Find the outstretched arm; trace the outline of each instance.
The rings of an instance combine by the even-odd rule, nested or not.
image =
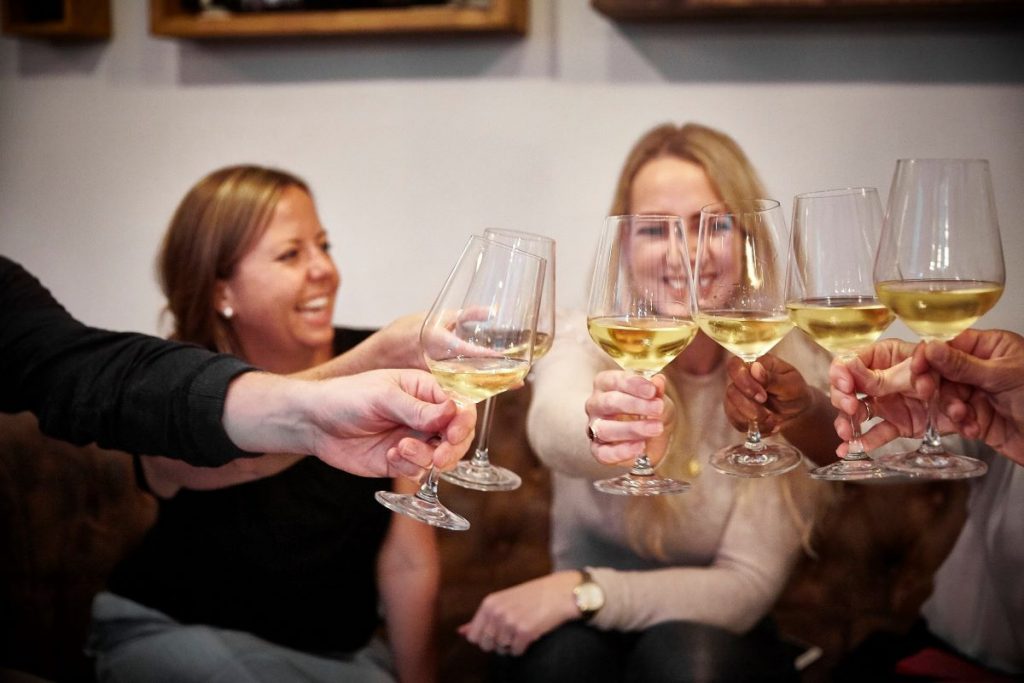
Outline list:
[[[432,465],[444,470],[452,467],[467,450],[473,437],[476,415],[474,406],[456,407],[429,373],[417,370],[378,370],[351,376],[319,381],[302,380],[263,373],[248,373],[235,380],[229,388],[224,413],[225,429],[233,441],[243,448],[272,452],[311,453],[333,466],[362,476],[404,476],[417,479]]]

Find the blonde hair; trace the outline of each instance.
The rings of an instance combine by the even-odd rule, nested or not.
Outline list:
[[[681,125],[662,124],[648,131],[634,144],[620,172],[611,209],[611,215],[631,214],[630,197],[634,181],[640,170],[650,161],[665,157],[672,157],[693,163],[704,171],[716,196],[724,201],[765,197],[764,185],[745,153],[731,137],[717,130],[695,123]],[[639,556],[666,561],[665,538],[671,534],[676,534],[692,503],[687,495],[634,498],[627,503],[626,520],[631,547]],[[800,470],[782,480],[782,492],[793,523],[800,533],[805,549],[811,552],[809,542],[816,509],[820,505],[822,487],[804,484],[805,474]],[[659,474],[673,478],[692,479],[698,475],[700,467],[692,452],[679,452],[670,441],[668,448],[669,454],[659,468]],[[676,406],[673,435],[682,434],[687,421],[677,387],[669,380],[666,393]],[[793,485],[808,491],[801,491],[801,496],[812,502],[810,509],[801,509],[794,497]],[[738,495],[748,495],[749,482],[741,482]]]
[[[216,313],[214,300],[218,281],[230,278],[240,260],[263,235],[284,190],[289,187],[297,187],[309,194],[309,188],[303,180],[285,171],[250,165],[238,165],[220,169],[206,176],[190,189],[178,206],[167,229],[157,257],[157,275],[167,302],[165,310],[172,318],[171,339],[194,343],[215,351],[239,353],[240,347],[229,323]]]
[[[673,157],[696,164],[704,171],[714,192],[723,200],[765,197],[764,187],[756,171],[743,151],[731,137],[717,130],[696,123],[687,123],[681,126],[666,123],[655,127],[646,133],[636,142],[628,155],[619,175],[610,213],[616,215],[631,214],[630,195],[635,177],[643,166],[654,159],[665,157]]]

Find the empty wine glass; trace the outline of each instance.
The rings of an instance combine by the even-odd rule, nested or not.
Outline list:
[[[588,309],[588,327],[591,338],[623,369],[650,378],[659,372],[682,352],[695,337],[697,328],[692,318],[693,283],[682,221],[678,216],[628,215],[609,217],[606,221],[594,269]],[[689,483],[656,476],[647,455],[642,453],[627,474],[594,482],[595,488],[606,493],[644,496],[681,493],[689,488]]]
[[[546,262],[536,256],[480,236],[472,236],[426,317],[421,328],[420,343],[428,368],[445,391],[459,405],[475,403],[522,384],[532,362],[538,308]],[[438,471],[432,467],[416,494],[400,494],[388,491],[377,491],[375,499],[390,509],[434,526],[454,530],[469,529],[469,522],[440,503],[437,492]]]
[[[555,323],[555,242],[551,238],[524,232],[489,228],[484,231],[484,237],[542,258],[546,261],[545,276],[541,295],[533,353],[533,363],[549,351],[554,339]],[[485,399],[480,431],[473,455],[467,460],[461,460],[453,470],[441,473],[441,478],[450,483],[469,489],[481,491],[505,491],[517,489],[521,484],[521,478],[514,472],[506,468],[493,465],[490,461],[488,446],[493,420],[493,406],[496,396]]]
[[[894,319],[893,313],[875,296],[872,272],[882,224],[882,209],[876,188],[846,188],[797,195],[794,201],[792,240],[787,279],[787,306],[793,323],[818,344],[846,362],[855,357],[858,351],[874,342]],[[810,477],[818,479],[843,481],[892,477],[894,473],[871,459],[862,447],[859,421],[849,415],[852,432],[848,452],[839,461],[811,470]]]
[[[994,306],[1002,294],[1005,279],[1004,262],[988,162],[984,160],[946,159],[904,159],[897,162],[874,272],[875,285],[878,296],[904,323],[924,340],[950,341]],[[956,479],[982,476],[988,467],[980,460],[946,451],[935,425],[938,390],[930,401],[923,442],[915,451],[881,456],[877,459],[887,467],[903,473],[926,478]]]
[[[696,319],[702,331],[749,366],[778,343],[791,330],[792,324],[785,306],[785,267],[788,236],[780,202],[768,199],[751,199],[712,204],[702,208],[694,280],[699,286]],[[764,442],[756,420],[750,420],[745,443],[724,448],[711,455],[710,464],[718,471],[735,476],[760,477],[782,474],[796,468],[801,462],[801,452],[786,444]]]

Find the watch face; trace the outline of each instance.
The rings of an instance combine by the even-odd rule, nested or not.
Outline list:
[[[593,612],[598,610],[603,606],[604,600],[604,596],[603,591],[600,586],[592,582],[586,582],[577,586],[575,591],[577,607],[583,612]]]

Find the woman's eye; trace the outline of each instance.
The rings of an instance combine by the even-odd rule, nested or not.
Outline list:
[[[652,227],[645,227],[637,229],[637,234],[641,236],[652,237],[662,237],[664,234],[664,227],[654,226]]]
[[[332,244],[329,242],[325,242],[320,245],[320,248],[323,252],[328,253],[330,252],[332,248]]]
[[[729,231],[733,229],[733,219],[727,216],[726,217],[722,217],[715,221],[713,225],[714,230],[717,232]]]
[[[296,249],[289,249],[281,254],[278,258],[279,261],[290,261],[296,259],[299,255],[299,251]]]

